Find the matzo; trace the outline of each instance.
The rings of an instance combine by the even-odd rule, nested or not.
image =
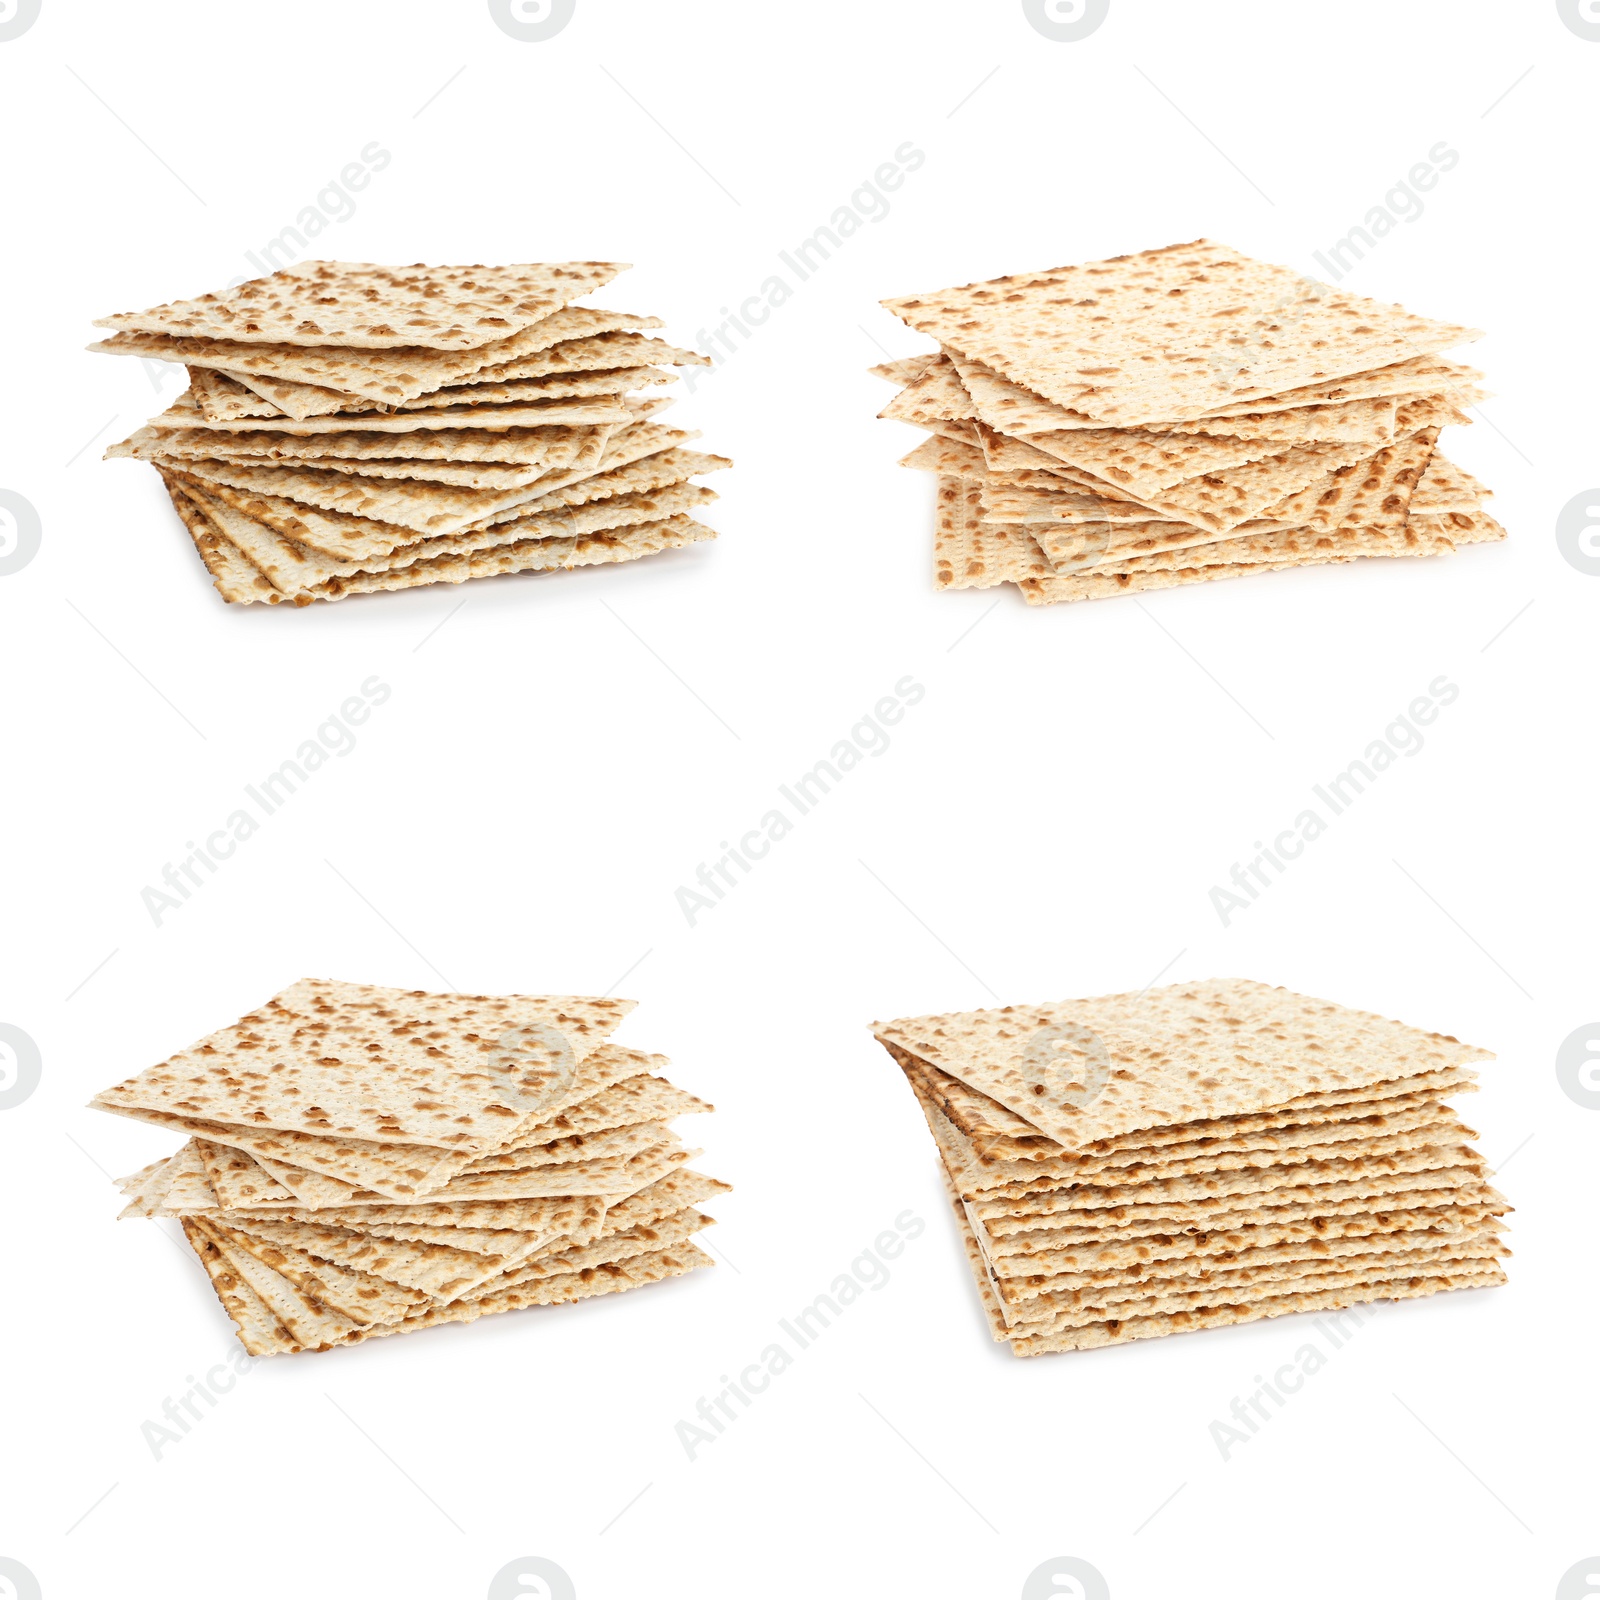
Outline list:
[[[308,260],[221,292],[100,319],[97,326],[183,337],[227,339],[243,342],[381,349],[412,346],[436,349],[475,348],[512,335],[612,280],[624,267],[616,263],[576,262],[508,266],[388,267],[364,263]]]
[[[93,352],[127,355],[224,370],[290,415],[301,415],[297,407],[308,402],[319,408],[324,397],[352,395],[392,404],[465,380],[484,369],[502,369],[562,344],[617,330],[656,329],[661,320],[571,305],[505,339],[461,351],[413,347],[377,350],[334,345],[314,346],[247,343],[229,340],[123,331],[88,347]]]
[[[719,458],[671,453],[694,435],[648,422],[671,401],[645,393],[676,380],[675,367],[709,364],[709,357],[644,335],[658,320],[571,306],[565,302],[621,269],[600,262],[496,268],[387,268],[315,261],[212,296],[106,320],[119,331],[93,348],[185,363],[191,388],[106,455],[149,460],[162,474],[169,499],[224,601],[292,605],[518,572],[615,565],[709,540],[715,533],[688,517],[715,496],[686,482],[690,474],[728,464]],[[522,515],[524,507],[565,514],[559,527],[531,523],[487,531]],[[636,468],[583,489],[583,480]],[[605,510],[576,511],[606,498]]]
[[[910,325],[1052,401],[1122,427],[1200,416],[1214,409],[1432,354],[1478,337],[1477,331],[1421,317],[1319,284],[1285,268],[1251,260],[1213,241],[1202,240],[1111,260],[1000,279],[883,303]]]
[[[558,997],[437,995],[306,980],[237,1023],[95,1102],[165,1127],[205,1127],[175,1154],[119,1181],[129,1215],[177,1217],[247,1349],[260,1354],[322,1349],[531,1304],[559,1304],[711,1265],[689,1240],[714,1221],[695,1206],[729,1186],[686,1167],[694,1155],[666,1127],[671,1116],[713,1108],[657,1074],[664,1060],[606,1040],[631,1003]],[[322,1126],[273,1129],[270,1117],[286,1123],[387,1122],[389,1138],[375,1141]],[[406,1144],[393,1136],[445,1118],[440,1143]],[[242,1121],[220,1125],[192,1115],[224,1105]],[[497,1029],[488,1065],[479,1049],[489,1025]],[[486,1116],[496,1137],[486,1145],[476,1134]]]
[[[1225,1320],[1317,1305],[1503,1282],[1505,1200],[1490,1185],[1471,1130],[1438,1097],[1474,1085],[1467,1062],[1484,1056],[1454,1039],[1236,979],[1045,1006],[913,1018],[874,1029],[907,1078],[939,1151],[944,1182],[993,1335],[1023,1355],[1116,1342],[1134,1325],[1142,1338]]]
[[[1376,521],[1354,500],[1356,486],[1383,476],[1396,448],[1467,420],[1479,374],[1436,353],[1472,331],[1350,296],[1204,240],[1194,244],[893,301],[884,304],[939,341],[938,351],[871,370],[904,386],[880,415],[925,428],[933,437],[903,464],[980,485],[984,523],[1010,529],[1006,538],[954,529],[943,501],[936,522],[935,580],[940,588],[1015,584],[1032,607],[1189,586],[1301,567],[1341,565],[1376,557],[1441,555],[1503,534],[1476,503],[1431,505],[1426,495],[1410,520],[1400,493]],[[1439,493],[1464,501],[1462,487],[1441,474]],[[1463,520],[1449,525],[1422,519],[1445,512]],[[1173,553],[1212,546],[1190,561]]]

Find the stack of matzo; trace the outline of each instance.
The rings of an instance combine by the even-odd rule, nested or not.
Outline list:
[[[191,1134],[179,1152],[119,1182],[130,1203],[122,1215],[176,1216],[251,1355],[314,1350],[529,1306],[557,1304],[633,1288],[711,1264],[690,1237],[711,1222],[695,1205],[728,1186],[686,1168],[693,1155],[667,1127],[673,1117],[714,1109],[656,1074],[667,1062],[606,1040],[634,1003],[581,997],[460,996],[305,979],[245,1018],[95,1098],[96,1107]]]
[[[903,388],[881,415],[923,427],[933,435],[902,462],[937,475],[935,582],[954,589],[1016,582],[1030,604],[1043,605],[1372,556],[1433,555],[1505,535],[1481,507],[1488,490],[1436,451],[1441,427],[1464,422],[1479,374],[1437,354],[1479,334],[1345,293],[1204,240],[1141,254],[882,302],[914,328],[939,340],[941,350],[872,369]]]
[[[1503,1283],[1500,1218],[1508,1209],[1445,1097],[1475,1087],[1467,1064],[1489,1053],[1370,1014],[1247,981],[1213,981],[1052,1005],[903,1019],[873,1029],[907,1076],[938,1144],[956,1217],[994,1336],[1020,1355],[1087,1348],[1279,1315]]]
[[[100,319],[117,333],[90,349],[186,364],[191,385],[175,404],[107,453],[153,462],[224,600],[296,603],[522,571],[545,571],[632,560],[715,536],[692,515],[717,496],[689,479],[730,463],[686,448],[695,435],[651,420],[669,403],[648,393],[675,378],[671,366],[708,360],[647,335],[659,319],[571,305],[625,268],[610,262],[401,268],[313,260],[213,295]]]

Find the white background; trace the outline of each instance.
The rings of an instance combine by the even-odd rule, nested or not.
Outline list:
[[[1595,1015],[1592,647],[1600,585],[1557,552],[1556,513],[1595,479],[1593,103],[1600,56],[1546,5],[1117,1],[1093,38],[1052,43],[1012,3],[771,7],[585,0],[557,39],[518,43],[480,5],[45,4],[38,24],[0,49],[0,146],[6,150],[1,483],[38,507],[42,553],[0,584],[7,762],[1,1017],[38,1041],[42,1086],[0,1121],[7,1383],[0,1550],[64,1596],[485,1595],[494,1572],[524,1554],[559,1562],[582,1596],[1014,1595],[1048,1557],[1091,1561],[1115,1596],[1547,1595],[1592,1546],[1594,1114],[1562,1095],[1552,1066],[1559,1041]],[[1157,976],[1249,975],[1451,1033],[1499,1053],[1464,1110],[1516,1211],[1509,1286],[1389,1307],[1227,1463],[1207,1427],[1312,1336],[1297,1319],[1024,1362],[989,1341],[915,1105],[866,1026],[875,1018],[1140,988]],[[708,515],[721,540],[631,567],[416,591],[299,611],[222,605],[146,466],[98,457],[165,402],[139,363],[84,354],[94,317],[220,287],[374,139],[393,159],[308,253],[397,263],[603,258],[637,263],[597,303],[661,315],[681,343],[750,293],[908,139],[926,162],[740,352],[671,414],[736,461]],[[874,415],[891,393],[864,368],[926,347],[878,298],[1208,236],[1306,271],[1442,139],[1461,161],[1345,283],[1489,333],[1470,353],[1496,395],[1446,448],[1493,487],[1509,541],[1434,562],[1370,562],[1037,612],[1014,594],[932,590],[930,480],[895,466],[917,436]],[[82,1109],[87,1098],[308,975],[467,991],[602,992],[626,973],[626,1042],[661,1051],[719,1114],[682,1125],[736,1192],[715,1204],[717,1268],[625,1298],[261,1363],[158,1462],[140,1428],[234,1342],[201,1271],[157,1224],[119,1224],[108,1180],[170,1149],[160,1131]],[[158,928],[139,894],[374,673],[393,693],[338,758]],[[908,673],[927,694],[871,758],[692,929],[673,894]],[[1262,899],[1223,928],[1207,894],[1442,673],[1460,698]],[[689,1462],[673,1429],[907,1208],[929,1224],[894,1267],[717,1442]]]

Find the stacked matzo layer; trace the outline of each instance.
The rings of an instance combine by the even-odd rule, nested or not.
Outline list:
[[[118,1182],[130,1203],[122,1214],[177,1217],[248,1351],[254,1355],[317,1350],[527,1306],[556,1304],[633,1288],[711,1264],[691,1237],[712,1222],[696,1205],[729,1186],[687,1168],[694,1155],[668,1127],[676,1116],[714,1109],[658,1075],[665,1060],[608,1041],[633,1002],[582,997],[458,996],[304,979],[236,1023],[95,1098],[94,1106],[190,1134],[179,1152]]]
[[[1017,583],[1029,603],[1042,605],[1372,556],[1430,556],[1505,535],[1481,507],[1489,491],[1437,452],[1438,433],[1480,397],[1475,370],[1442,360],[1438,353],[1480,335],[1343,292],[1204,240],[1135,255],[883,302],[911,326],[939,340],[939,352],[886,363],[873,372],[903,387],[881,415],[922,427],[931,434],[902,464],[936,474],[935,583],[953,589]]]
[[[183,363],[191,385],[174,405],[106,453],[151,461],[225,601],[308,604],[356,593],[627,561],[715,536],[693,516],[716,495],[690,479],[731,463],[687,448],[696,435],[652,420],[669,403],[653,392],[674,379],[673,366],[709,362],[650,335],[660,320],[571,304],[625,269],[611,262],[428,268],[312,261],[213,295],[100,320],[117,331],[91,350]]]
[[[1253,982],[1229,979],[1050,1005],[903,1019],[874,1029],[909,1080],[938,1146],[957,1223],[995,1339],[1022,1355],[1082,1349],[1274,1316],[1502,1283],[1502,1217],[1508,1209],[1446,1097],[1475,1088],[1470,1063],[1489,1053],[1402,1024]]]

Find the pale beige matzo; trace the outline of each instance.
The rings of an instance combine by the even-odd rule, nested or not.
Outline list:
[[[1109,260],[1008,277],[883,303],[910,325],[1054,402],[1122,427],[1201,416],[1216,408],[1344,377],[1450,348],[1478,336],[1474,330],[1428,319],[1305,279],[1291,269],[1255,261],[1213,241],[1201,240]]]
[[[512,335],[610,281],[625,267],[617,263],[571,262],[495,266],[391,267],[365,263],[307,260],[220,292],[100,319],[95,325],[176,336],[229,339],[241,342],[384,349],[411,346],[438,349],[475,348]]]
[[[392,404],[465,380],[478,372],[533,357],[560,344],[612,331],[660,328],[661,320],[570,305],[504,339],[463,351],[412,347],[378,350],[333,345],[317,346],[247,343],[231,340],[122,331],[88,347],[93,352],[136,356],[228,371],[238,382],[247,383],[289,415],[300,415],[299,406],[311,403],[313,415],[326,397],[358,396]]]
[[[1377,1016],[1245,980],[1215,980],[1089,1000],[908,1019],[876,1026],[874,1031],[998,1100],[1068,1148],[1139,1128],[1263,1109],[1313,1091],[1348,1088],[1490,1058],[1487,1052]],[[1072,1083],[1093,1062],[1073,1045],[1079,1030],[1104,1048],[1107,1071],[1103,1086],[1092,1094]]]
[[[564,1071],[562,1046],[577,1060],[591,1053],[631,1008],[630,1002],[574,997],[436,995],[309,979],[288,988],[246,1017],[96,1098],[107,1109],[152,1109],[239,1123],[404,1143],[431,1142],[478,1153],[496,1148],[522,1119],[546,1106]],[[375,1079],[370,1064],[381,1061],[386,1071]]]
[[[976,485],[965,479],[942,476],[936,479],[937,500],[934,579],[937,587],[982,588],[1023,578],[1049,576],[1054,570],[1027,528],[990,525],[982,520],[981,493]]]

